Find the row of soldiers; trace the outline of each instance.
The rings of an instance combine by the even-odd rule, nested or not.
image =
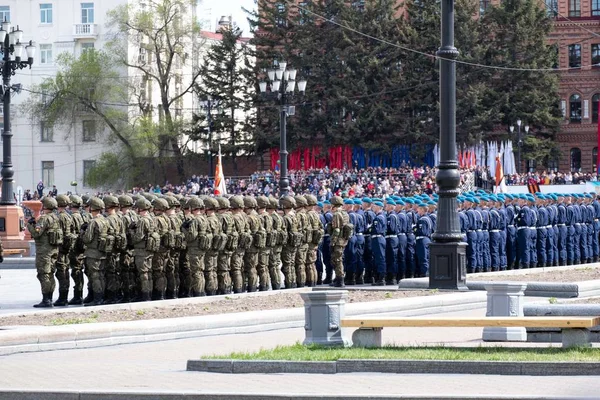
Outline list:
[[[209,197],[157,196],[145,193],[134,197],[128,195],[83,199],[76,195],[42,198],[42,216],[36,221],[34,217],[28,221],[27,228],[36,242],[36,267],[42,291],[42,301],[33,307],[65,306],[71,304],[99,305],[120,302],[170,299],[182,297],[249,292],[317,285],[318,280],[316,266],[318,249],[327,230],[329,252],[336,275],[333,284],[343,285],[342,255],[352,230],[347,214],[341,209],[342,198],[332,197],[333,215],[325,230],[317,210],[317,199],[313,196],[285,196],[280,199],[258,196]],[[69,271],[74,283],[74,296],[69,300]],[[59,298],[53,304],[52,299],[56,283],[54,275],[58,281]],[[88,277],[88,294],[83,298],[84,274]]]

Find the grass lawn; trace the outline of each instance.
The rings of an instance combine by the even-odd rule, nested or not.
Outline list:
[[[267,360],[312,361],[335,361],[341,359],[384,359],[417,360],[501,361],[544,361],[549,362],[572,361],[593,361],[600,362],[600,348],[573,348],[569,349],[555,348],[529,348],[485,347],[464,348],[450,347],[388,347],[368,349],[364,348],[329,348],[315,345],[305,346],[298,343],[291,346],[279,346],[273,349],[263,350],[253,353],[232,353],[228,355],[217,355],[201,357],[205,359]]]

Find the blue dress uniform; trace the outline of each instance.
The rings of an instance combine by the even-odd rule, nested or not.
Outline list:
[[[514,205],[508,205],[506,208],[506,223],[507,243],[506,247],[507,263],[507,267],[510,269],[514,269],[516,266],[517,254],[517,229],[515,225],[516,211]]]
[[[364,257],[365,239],[364,235],[366,227],[365,222],[364,216],[364,212],[360,209],[355,212],[356,224],[354,225],[354,229],[356,237],[356,269],[355,278],[356,284],[363,284],[364,282],[363,276],[364,268]],[[355,199],[354,204],[360,206],[362,203],[360,199]]]
[[[433,233],[433,224],[430,218],[426,213],[419,218],[415,229],[417,261],[417,277],[423,277],[427,276],[429,268],[429,247],[431,234]]]
[[[519,255],[518,257],[519,261],[518,268],[521,269],[529,268],[531,261],[531,248],[533,247],[531,241],[530,228],[535,225],[535,220],[531,211],[528,206],[522,206],[516,219],[518,250]]]
[[[588,237],[587,232],[587,207],[583,204],[579,204],[579,218],[580,226],[579,224],[580,230],[579,238],[580,250],[580,263],[586,263],[588,256],[588,248],[587,241]]]
[[[548,214],[547,239],[546,245],[547,253],[547,266],[556,266],[558,261],[557,252],[556,241],[558,229],[556,225],[557,211],[556,205],[552,204],[545,206]],[[554,200],[551,196],[546,199]]]
[[[582,229],[581,225],[582,219],[581,210],[578,204],[576,202],[573,204],[574,222],[575,220],[574,226],[575,230],[573,247],[574,253],[574,257],[573,264],[580,264],[582,255],[581,250],[581,239],[582,241],[581,235]]]
[[[486,206],[480,210],[482,217],[481,238],[481,249],[483,265],[482,271],[490,272],[491,268],[490,239],[489,224],[490,226],[490,215],[489,208]],[[486,202],[490,200],[486,198]]]
[[[497,210],[500,216],[499,221],[498,228],[500,232],[500,270],[506,270],[508,264],[506,251],[507,247],[507,220],[506,209],[501,205]]]
[[[491,271],[499,271],[502,264],[502,258],[501,253],[505,253],[502,250],[502,241],[500,225],[500,221],[501,217],[499,211],[492,207],[489,211],[489,244],[491,263]]]
[[[364,279],[366,283],[370,284],[372,282],[374,266],[374,257],[372,249],[372,242],[371,237],[372,227],[375,217],[375,213],[370,209],[364,211],[366,228],[365,241],[364,261],[365,271]],[[372,200],[369,198],[362,198],[363,203],[372,204]]]
[[[594,263],[598,261],[600,257],[600,241],[599,237],[600,233],[600,202],[596,199],[592,202],[592,206],[594,210],[593,227],[594,231],[592,243],[593,259]]]
[[[406,213],[407,217],[407,240],[406,261],[406,265],[405,278],[412,278],[416,276],[416,240],[414,232],[418,218],[416,213],[411,210]]]
[[[386,284],[384,280],[386,272],[386,238],[385,238],[387,227],[385,212],[381,211],[376,214],[371,227],[371,249],[373,254],[374,272],[374,285],[379,285]],[[383,203],[379,202],[372,203],[382,207],[383,207]]]
[[[533,204],[529,209],[533,219],[533,222],[530,228],[529,234],[530,236],[530,268],[534,268],[537,267],[538,260],[537,257],[537,245],[536,247],[537,241],[537,209]],[[530,197],[530,201],[534,201],[534,197]]]
[[[474,209],[468,209],[465,213],[467,217],[467,263],[468,267],[467,272],[470,273],[476,272],[478,270],[479,266],[477,254],[478,251],[477,246],[478,245],[476,227],[476,214]],[[465,201],[472,202],[476,200],[475,199],[469,199]]]
[[[588,252],[587,263],[591,263],[594,257],[594,222],[595,210],[591,204],[586,204],[587,212],[586,214],[587,218],[586,226],[587,228],[587,238]],[[591,195],[587,195],[586,198],[591,198]]]
[[[475,224],[474,225],[476,232],[477,241],[475,247],[477,262],[477,267],[474,272],[480,272],[484,271],[483,240],[484,242],[483,225],[483,216],[480,209],[474,209]]]
[[[575,246],[576,229],[575,228],[577,221],[577,216],[576,207],[572,204],[568,204],[566,208],[566,220],[565,220],[567,231],[565,239],[567,255],[567,265],[572,265],[575,263],[578,245]]]
[[[348,242],[344,250],[343,262],[345,275],[344,280],[345,285],[355,285],[355,277],[357,260],[356,253],[356,234],[354,233],[348,240]],[[354,226],[356,226],[356,215],[353,211],[349,211],[348,214],[349,218],[349,222]],[[344,199],[344,205],[354,205],[353,201],[349,199]]]
[[[397,282],[405,278],[406,274],[407,248],[407,235],[409,223],[407,215],[405,211],[400,211],[402,212],[397,213],[398,223],[398,265]]]
[[[537,228],[537,239],[536,243],[537,259],[538,262],[536,266],[539,267],[547,267],[547,238],[548,214],[546,208],[543,206],[538,206],[537,209],[538,216],[536,228]]]
[[[387,214],[387,229],[385,239],[386,237],[386,274],[385,278],[387,286],[396,284],[396,280],[398,265],[398,235],[399,231],[398,226],[398,215],[393,211],[389,211]],[[395,202],[388,200],[388,204],[395,206]]]
[[[558,204],[557,209],[556,225],[557,227],[557,238],[558,264],[559,266],[563,266],[567,265],[567,232],[568,230],[566,222],[567,222],[567,208],[565,204],[563,204],[563,198],[562,194],[559,198],[560,203]]]
[[[331,255],[330,244],[331,242],[330,235],[326,234],[323,238],[322,253],[323,259],[323,263],[325,267],[326,275],[326,279],[322,282],[325,284],[330,284],[332,280],[333,271],[333,267],[331,263]],[[333,219],[333,215],[331,212],[327,211],[324,215],[325,222],[325,226],[329,225]]]
[[[315,264],[317,272],[317,284],[320,285],[322,284],[322,279],[324,268],[322,252],[323,252],[323,247],[324,239],[319,244],[317,254],[317,259]],[[319,213],[319,218],[325,232],[326,232],[326,221],[323,213]],[[323,203],[319,202],[318,205],[319,207],[323,208]]]

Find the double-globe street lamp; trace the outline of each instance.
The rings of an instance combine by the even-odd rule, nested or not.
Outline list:
[[[516,121],[518,133],[517,136],[517,144],[518,148],[517,159],[517,171],[520,175],[522,170],[521,165],[521,150],[523,141],[521,135],[521,128],[522,122],[520,119]],[[524,128],[526,135],[529,131],[529,125],[525,125]],[[512,132],[513,134],[515,128],[512,124],[509,128],[512,135]]]
[[[3,131],[2,135],[3,145],[3,162],[0,174],[2,178],[2,195],[0,201],[0,205],[6,205],[10,206],[15,205],[13,190],[13,181],[14,171],[12,162],[11,145],[12,136],[10,118],[10,110],[11,90],[15,90],[10,84],[11,75],[15,75],[17,69],[21,69],[32,66],[36,48],[31,40],[25,46],[21,41],[24,32],[17,27],[16,31],[9,22],[5,20],[1,25],[0,34],[0,38],[2,57],[0,64],[0,70],[2,74],[3,83],[2,87],[3,101]],[[22,59],[24,49],[26,52],[26,60]]]
[[[286,102],[295,95],[296,85],[296,80],[297,70],[293,68],[286,68],[288,64],[284,61],[277,62],[278,68],[267,71],[267,80],[259,81],[259,86],[260,92],[264,95],[271,95],[275,96],[279,99],[280,117],[280,178],[279,182],[280,196],[284,196],[288,194],[289,190],[289,184],[287,166],[288,156],[286,140],[286,119],[288,115],[294,115],[295,110],[294,106],[291,106]],[[298,91],[302,96],[305,92],[307,83],[306,79],[300,79],[297,82]]]

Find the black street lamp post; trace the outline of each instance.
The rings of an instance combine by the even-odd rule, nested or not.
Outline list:
[[[280,196],[284,196],[288,194],[289,190],[289,185],[287,165],[288,159],[286,129],[286,120],[288,115],[294,115],[295,108],[286,103],[288,99],[293,97],[295,91],[297,70],[292,68],[286,69],[287,63],[281,60],[278,64],[279,68],[267,71],[268,81],[263,81],[259,82],[259,88],[261,93],[266,95],[269,94],[276,95],[279,100],[280,116],[280,178],[279,182]],[[300,79],[297,84],[299,94],[304,94],[308,82],[304,79]],[[270,92],[267,91],[267,86],[270,86]]]
[[[208,144],[208,153],[209,163],[210,167],[208,177],[210,178],[214,173],[213,165],[212,142],[212,117],[211,110],[212,112],[213,101],[212,96],[208,96],[205,105],[206,110],[207,114],[207,122]]]
[[[17,69],[30,68],[33,63],[35,52],[35,47],[31,40],[26,46],[21,43],[23,33],[18,26],[16,30],[12,28],[10,22],[4,21],[0,30],[0,42],[2,46],[1,50],[3,55],[0,67],[3,81],[2,89],[3,99],[3,131],[2,135],[3,145],[3,159],[2,168],[0,173],[2,178],[2,195],[0,201],[0,205],[9,206],[15,205],[15,201],[13,193],[13,181],[14,171],[12,162],[11,145],[12,136],[10,118],[10,110],[11,90],[13,90],[10,84],[11,75],[15,75]],[[27,58],[25,61],[22,58],[23,49],[25,49]]]
[[[440,160],[436,177],[438,188],[439,199],[436,230],[432,236],[433,241],[430,245],[431,268],[429,272],[429,288],[466,290],[466,243],[462,243],[462,235],[460,231],[456,198],[459,193],[460,174],[458,168],[456,149],[456,67],[455,60],[459,54],[454,45],[454,0],[441,0],[441,46],[436,54],[440,60]]]
[[[517,171],[520,175],[522,173],[521,158],[521,150],[523,141],[522,139],[521,132],[521,128],[522,122],[520,119],[516,121],[518,129],[517,132],[517,144],[518,148],[517,157]],[[529,125],[525,125],[524,129],[526,134],[529,132]],[[512,134],[514,131],[514,126],[510,126],[510,130]]]

